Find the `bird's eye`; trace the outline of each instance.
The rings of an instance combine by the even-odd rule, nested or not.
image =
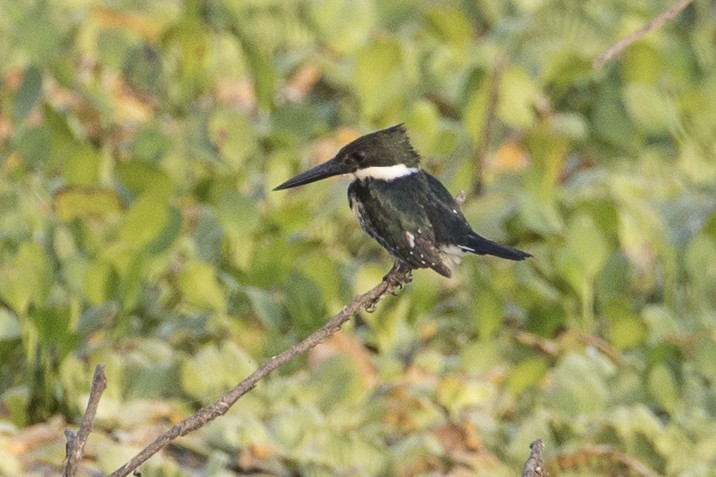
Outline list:
[[[353,156],[354,160],[360,163],[364,161],[366,157],[366,156],[365,152],[361,151],[358,151],[353,154]]]

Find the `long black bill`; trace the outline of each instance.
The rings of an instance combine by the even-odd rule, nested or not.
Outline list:
[[[273,189],[274,191],[286,189],[306,184],[337,175],[347,173],[345,166],[339,162],[335,158],[324,163],[314,167],[299,174],[278,186]]]

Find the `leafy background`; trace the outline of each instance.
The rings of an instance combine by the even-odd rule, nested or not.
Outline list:
[[[453,191],[469,191],[463,210],[476,229],[490,238],[518,245],[535,256],[524,264],[470,256],[450,281],[430,271],[415,271],[413,283],[308,355],[290,364],[242,399],[228,415],[180,441],[142,467],[143,475],[364,475],[517,475],[533,439],[543,437],[551,476],[634,475],[716,476],[716,93],[716,6],[699,0],[663,28],[649,34],[602,70],[591,69],[594,56],[668,7],[669,1],[564,0],[514,1],[237,0],[136,2],[15,0],[0,2],[0,423],[0,474],[58,475],[64,461],[64,427],[76,424],[85,404],[94,364],[105,363],[109,382],[88,447],[84,472],[111,472],[161,430],[213,400],[267,358],[309,334],[356,294],[376,284],[391,265],[388,256],[359,230],[346,206],[344,179],[277,193],[270,189],[301,169],[328,159],[341,145],[366,132],[404,121],[425,165]],[[494,85],[500,90],[489,142],[484,135]]]

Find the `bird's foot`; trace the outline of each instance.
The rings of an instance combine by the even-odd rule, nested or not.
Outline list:
[[[370,313],[375,311],[377,304],[384,295],[388,293],[395,295],[402,289],[404,285],[412,281],[412,268],[405,264],[396,262],[388,273],[383,277],[383,281],[387,284],[385,291],[379,296],[365,306],[365,310]]]
[[[401,262],[395,262],[391,270],[383,277],[383,281],[387,282],[389,286],[389,290],[391,293],[397,289],[400,290],[406,284],[412,282],[412,268],[409,266]]]

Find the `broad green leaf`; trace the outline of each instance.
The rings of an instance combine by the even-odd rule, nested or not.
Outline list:
[[[36,65],[31,65],[25,71],[20,86],[15,95],[12,113],[13,121],[17,124],[21,124],[27,115],[37,102],[40,97],[42,90],[42,72]]]
[[[240,241],[248,240],[256,227],[260,222],[260,218],[259,213],[256,207],[256,202],[237,191],[229,191],[221,194],[216,200],[216,216],[227,235],[231,236],[232,239]]]
[[[590,216],[580,214],[573,219],[566,230],[566,242],[559,252],[557,263],[563,277],[584,300],[589,300],[594,286],[593,281],[608,257],[609,252],[606,240],[602,233]],[[592,306],[585,302],[585,306]]]
[[[49,308],[45,307],[37,310],[33,315],[33,322],[36,327],[38,335],[38,342],[47,349],[52,349],[55,359],[60,360],[76,349],[79,343],[78,338],[72,325],[72,323],[76,321],[72,310],[68,308]]]
[[[273,103],[277,79],[276,69],[268,52],[261,48],[261,45],[257,45],[253,43],[252,39],[244,39],[242,46],[249,64],[253,77],[253,82],[256,94],[256,98],[259,106],[262,110],[267,111],[271,109]]]
[[[218,346],[211,344],[203,346],[198,353],[184,359],[181,368],[181,384],[184,391],[194,398],[202,400],[212,400],[223,394],[256,369],[257,363],[244,351],[235,344],[229,341],[225,341]]]
[[[0,396],[6,409],[4,419],[18,427],[26,426],[28,422],[27,407],[29,403],[29,395],[27,385],[17,385],[4,390]],[[3,464],[0,464],[0,469],[2,469]]]
[[[611,321],[609,328],[609,340],[617,349],[630,349],[643,343],[647,336],[647,328],[643,321],[638,317],[627,311],[617,312],[616,307],[610,307],[607,312]]]
[[[634,140],[636,133],[632,119],[629,116],[621,96],[621,93],[617,86],[611,83],[604,83],[599,88],[591,119],[593,131],[603,139],[613,145],[624,149],[629,152],[635,147]]]
[[[14,312],[20,315],[26,315],[30,304],[41,306],[48,295],[52,286],[53,280],[52,270],[47,255],[41,246],[33,242],[28,242],[20,245],[15,256],[0,265],[0,296],[5,303],[12,308]]]
[[[28,164],[33,167],[43,168],[48,161],[50,157],[52,145],[52,135],[50,129],[46,126],[37,126],[21,130],[14,144],[15,149]]]
[[[637,42],[629,48],[624,51],[622,62],[622,73],[626,83],[637,83],[645,85],[656,85],[662,76],[664,67],[661,55],[656,47],[645,42]]]
[[[0,341],[9,341],[21,338],[21,327],[17,316],[7,309],[3,308],[0,311]]]
[[[150,123],[139,128],[135,135],[132,145],[132,157],[134,161],[156,164],[168,153],[171,145],[171,138],[161,130],[159,125]]]
[[[147,252],[151,254],[158,254],[167,250],[179,238],[182,231],[183,219],[181,212],[176,207],[169,207],[168,212],[168,221],[157,237],[147,245]]]
[[[96,184],[98,180],[101,166],[101,159],[99,151],[88,145],[82,144],[72,148],[65,159],[62,169],[62,173],[65,180],[68,185],[83,185],[90,186]]]
[[[286,304],[286,308],[293,324],[303,331],[310,331],[320,326],[326,319],[326,313],[323,295],[320,289],[314,281],[304,275],[298,274],[291,274],[285,284]]]
[[[88,218],[102,218],[112,214],[119,213],[122,209],[122,204],[119,198],[115,192],[108,189],[93,187],[72,186],[64,188],[57,192],[54,197],[54,205],[55,211],[59,219],[64,221],[69,222],[77,218],[87,219]]]
[[[105,302],[117,298],[118,290],[120,279],[118,273],[112,265],[104,261],[94,261],[89,264],[85,271],[84,280],[84,294],[86,299],[91,303],[95,305],[100,305]]]
[[[506,125],[517,128],[526,128],[532,125],[535,118],[534,107],[540,93],[539,89],[532,78],[522,69],[515,67],[508,67],[503,73],[500,86],[501,90],[497,110],[497,115]]]
[[[548,369],[547,365],[544,359],[539,357],[535,357],[520,362],[510,370],[507,384],[511,392],[516,395],[533,386],[537,386],[547,373]]]
[[[464,11],[453,8],[443,6],[428,9],[424,14],[424,20],[429,30],[442,42],[454,45],[461,51],[467,46],[473,34],[472,26],[469,21]]]
[[[441,405],[446,407],[454,415],[459,415],[464,409],[489,407],[495,400],[497,396],[497,387],[492,383],[481,378],[469,380],[462,376],[449,375],[438,384],[438,394],[436,398]]]
[[[198,307],[210,309],[221,313],[225,308],[226,297],[223,289],[216,275],[216,270],[207,263],[195,262],[190,262],[184,266],[178,278],[178,284],[184,298],[188,303]]]
[[[367,384],[361,375],[355,363],[348,357],[344,355],[337,355],[323,361],[311,371],[311,386],[320,386],[321,391],[318,395],[318,405],[324,412],[329,413],[342,407],[357,405],[363,402],[368,392]]]
[[[257,143],[252,125],[246,116],[236,109],[218,109],[209,119],[208,130],[209,138],[220,153],[224,163],[228,165],[230,170],[236,171],[241,169],[246,160],[257,150]]]
[[[122,222],[119,233],[119,239],[124,243],[130,246],[134,249],[140,249],[156,240],[164,229],[169,223],[169,210],[165,203],[160,199],[153,195],[146,195],[135,201],[124,216]]]
[[[679,396],[678,385],[671,371],[665,363],[660,363],[650,371],[648,379],[648,385],[651,396],[655,399],[656,403],[667,411],[673,411]]]
[[[245,290],[245,292],[251,302],[252,308],[263,325],[268,328],[277,328],[283,322],[283,312],[281,307],[277,302],[277,298],[268,292],[258,288],[250,287]]]
[[[392,41],[382,41],[369,44],[358,52],[355,61],[354,87],[360,103],[362,113],[365,118],[371,118],[376,116],[391,103],[400,99],[406,93],[405,75],[402,71],[403,53],[399,43]]]
[[[59,50],[62,46],[62,34],[55,22],[54,8],[50,2],[38,2],[21,10],[24,14],[12,27],[14,43],[21,46],[24,53],[39,64],[43,64],[51,59]]]
[[[485,289],[475,295],[474,301],[472,307],[472,320],[481,340],[488,340],[494,337],[495,333],[500,329],[504,318],[504,307],[501,301],[495,292],[490,289]]]
[[[127,50],[124,58],[122,68],[123,75],[128,83],[135,91],[145,95],[159,95],[163,90],[165,86],[165,81],[164,72],[162,66],[162,53],[153,44],[146,43]]]
[[[626,86],[623,91],[623,99],[629,114],[636,124],[643,132],[653,134],[661,134],[680,131],[683,127],[682,118],[676,100],[669,92],[661,89],[654,85],[647,85],[635,83]]]
[[[609,388],[603,363],[598,362],[597,356],[586,356],[575,353],[570,353],[564,357],[555,369],[549,373],[548,381],[549,385],[545,391],[545,398],[552,409],[569,418],[574,418],[578,416],[599,416],[606,408],[609,396]]]
[[[169,175],[156,165],[146,162],[133,160],[128,162],[117,165],[117,174],[122,183],[135,197],[143,194],[155,196],[156,200],[166,199],[171,195],[174,185]]]
[[[329,45],[334,50],[342,54],[353,54],[369,37],[376,21],[375,3],[368,0],[338,1],[332,0],[318,0],[308,3],[308,9],[310,17],[322,42]]]

